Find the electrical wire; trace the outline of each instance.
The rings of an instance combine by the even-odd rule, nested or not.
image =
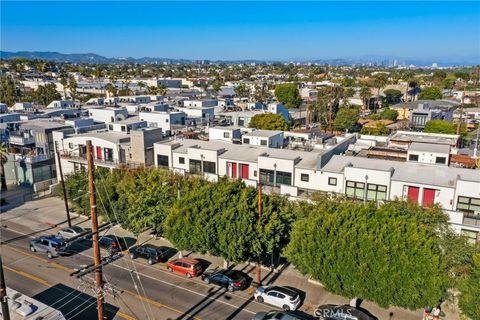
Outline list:
[[[146,291],[144,287],[135,264],[132,260],[132,265],[137,278],[141,288],[142,294],[141,294],[135,281],[131,271],[130,274],[133,283],[138,295],[146,296]],[[115,209],[111,200],[107,197],[111,208],[117,222],[117,224],[120,220]],[[107,212],[105,204],[100,194],[96,192],[104,210]],[[125,239],[118,236],[115,230],[116,229],[112,229],[114,234],[117,239],[123,239],[126,248],[128,248],[128,244],[127,244]],[[154,313],[152,308],[151,308],[150,304],[147,304],[150,312],[152,316],[152,319],[155,319]],[[146,315],[148,315],[148,311],[146,309],[145,304],[143,300],[141,300]],[[104,175],[99,181],[103,182],[103,187],[106,193],[107,191],[105,184],[103,181]],[[109,218],[108,213],[106,216],[110,223],[113,221]],[[131,267],[129,267],[127,262],[125,262],[126,267],[131,270]],[[98,184],[94,181],[95,188]]]

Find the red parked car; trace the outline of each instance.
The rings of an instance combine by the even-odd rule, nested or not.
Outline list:
[[[184,275],[189,278],[198,276],[202,272],[202,268],[201,263],[197,260],[192,258],[183,258],[171,260],[172,261],[167,262],[167,270],[171,272],[175,272]]]

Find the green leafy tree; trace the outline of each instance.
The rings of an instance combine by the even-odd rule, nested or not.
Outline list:
[[[18,90],[15,82],[11,77],[5,76],[1,76],[0,79],[0,101],[6,104],[11,107],[13,104],[19,100],[20,94],[19,90]]]
[[[476,319],[480,319],[480,305],[479,301],[480,293],[480,253],[478,253],[473,257],[474,263],[474,268],[470,274],[460,282],[459,289],[460,293],[459,300],[459,306],[461,310],[462,314],[468,317],[473,320]]]
[[[289,129],[288,124],[285,120],[282,115],[278,114],[268,113],[260,114],[256,115],[251,119],[249,123],[249,127],[252,128],[268,130],[277,130],[286,131]]]
[[[68,86],[72,100],[74,101],[76,100],[78,95],[77,92],[77,82],[76,80],[72,75],[69,79]]]
[[[384,125],[386,124],[378,123],[377,123],[375,127],[363,127],[360,132],[362,134],[379,136],[383,135],[387,135],[389,133],[389,129]]]
[[[354,108],[346,108],[344,107],[339,109],[333,122],[333,126],[335,130],[342,131],[351,130],[355,127],[357,123],[359,118],[358,113],[358,109]]]
[[[366,86],[363,86],[360,90],[359,94],[362,99],[364,110],[369,108],[368,103],[372,95],[370,87]]]
[[[381,119],[385,119],[393,121],[396,121],[398,116],[398,112],[395,110],[388,108],[384,108],[380,114]]]
[[[243,83],[240,84],[234,88],[234,89],[236,96],[241,97],[248,97],[250,92],[249,88]]]
[[[383,307],[394,306],[415,309],[428,305],[433,305],[445,297],[448,281],[446,267],[442,260],[442,251],[438,243],[437,229],[447,225],[447,220],[441,209],[436,207],[425,209],[407,202],[390,202],[378,207],[375,203],[362,204],[343,199],[317,201],[308,216],[294,223],[291,234],[291,240],[284,253],[288,260],[300,271],[320,281],[329,291],[348,297],[360,297],[374,302]]]
[[[215,94],[215,95],[219,95],[218,94],[221,90],[221,88],[223,84],[220,80],[217,79],[213,81],[212,85],[212,89]]]
[[[433,100],[442,99],[442,92],[440,88],[436,87],[430,87],[423,89],[418,96],[418,99],[421,100]]]
[[[278,101],[285,105],[286,108],[296,108],[300,107],[302,100],[298,88],[296,84],[278,84],[275,88],[275,95]]]
[[[427,121],[425,125],[424,132],[431,133],[456,134],[456,126],[453,124],[445,120],[430,120],[432,121]]]
[[[36,101],[46,106],[51,102],[55,100],[59,100],[61,99],[61,95],[57,92],[55,84],[51,83],[48,83],[43,86],[41,85],[36,89],[33,95]]]
[[[384,95],[385,93],[387,103],[392,104],[398,103],[401,101],[401,97],[403,96],[402,92],[400,90],[392,89],[386,89],[388,90],[384,90]]]

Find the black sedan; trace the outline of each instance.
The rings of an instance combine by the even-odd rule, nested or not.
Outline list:
[[[136,259],[134,258],[140,257],[146,259],[150,265],[162,261],[166,261],[168,257],[167,254],[170,248],[166,247],[158,247],[148,244],[134,246],[129,249],[129,255],[131,259]]]
[[[318,317],[325,320],[341,320],[345,319],[358,320],[379,320],[365,310],[347,305],[335,305],[329,304],[320,306],[314,311],[314,316]]]
[[[244,289],[247,283],[247,279],[245,277],[241,272],[234,270],[209,271],[208,271],[208,270],[202,274],[202,279],[205,283],[209,284],[210,283],[218,285],[227,288],[228,291],[231,292]]]

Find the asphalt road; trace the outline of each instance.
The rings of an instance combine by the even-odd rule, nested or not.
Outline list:
[[[219,287],[205,284],[199,279],[190,279],[168,272],[163,264],[149,265],[142,259],[132,260],[126,256],[103,268],[104,278],[109,285],[123,291],[123,293],[112,295],[111,293],[106,295],[106,308],[108,319],[175,319],[179,320],[194,319],[212,320],[235,319],[251,319],[256,312],[275,309],[266,305],[253,301],[251,291],[230,293]],[[82,281],[68,275],[76,268],[92,263],[92,250],[88,241],[73,246],[78,252],[70,256],[60,257],[50,260],[44,254],[29,252],[29,243],[32,237],[38,235],[26,230],[18,231],[1,227],[2,254],[7,285],[15,289],[61,310],[68,319],[96,319],[96,302],[93,289],[93,274],[86,277]]]

